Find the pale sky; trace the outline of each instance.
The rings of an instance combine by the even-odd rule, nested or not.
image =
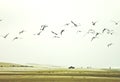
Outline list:
[[[62,66],[67,66],[71,65],[79,67],[83,66],[85,67],[89,66],[96,67],[120,67],[120,42],[120,24],[116,25],[113,21],[120,21],[120,0],[0,0],[0,19],[3,21],[0,21],[0,61],[2,62],[25,63],[29,63],[46,64]],[[92,34],[85,35],[88,31],[90,29],[94,29],[96,31],[94,32],[99,32],[102,34],[95,39],[91,42]],[[51,31],[58,33],[63,29],[64,29],[63,35],[58,38],[53,38],[54,33],[52,35]],[[113,35],[112,35],[105,33],[103,34],[101,33],[104,28],[107,28],[114,31]],[[45,24],[49,26],[45,28],[45,30],[40,34],[42,35],[33,35],[40,31],[41,25]],[[76,27],[70,22],[72,21],[76,23],[76,24],[80,24],[80,26]],[[92,25],[91,21],[97,21],[96,25],[94,26]],[[20,30],[25,30],[25,32],[24,33],[19,35]],[[110,43],[114,44],[108,48],[106,45]],[[19,37],[22,39],[13,40],[14,37]],[[8,32],[10,34],[6,37],[8,38],[3,38]],[[65,26],[66,22],[71,24],[69,26]],[[76,31],[81,30],[81,33]]]

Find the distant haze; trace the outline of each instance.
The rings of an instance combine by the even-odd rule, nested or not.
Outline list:
[[[116,25],[113,21],[120,21],[120,0],[0,0],[0,21],[0,35],[0,61],[3,62],[26,63],[48,64],[52,65],[69,66],[71,65],[81,67],[81,66],[85,67],[89,66],[94,67],[119,67],[120,65],[120,24]],[[85,34],[87,33],[89,29],[93,29],[97,32],[102,32],[103,28],[107,28],[111,30],[114,30],[113,35],[103,34],[101,35],[91,42],[92,34]],[[59,34],[60,38],[55,38],[51,31],[53,31],[57,33],[61,33],[59,32],[63,29],[65,30],[62,35]],[[39,35],[36,34],[40,31],[41,25],[46,25],[49,27],[46,27],[44,31]],[[75,22],[75,23],[80,25],[81,26],[75,27],[71,22],[71,21]],[[92,21],[97,21],[96,25],[94,26],[92,25]],[[109,43],[113,43],[110,47],[106,47]],[[23,30],[25,31],[25,32],[21,34],[18,33]],[[9,34],[6,38],[2,37],[9,33]],[[19,37],[20,38],[13,41],[15,37]],[[71,25],[66,26],[65,23],[69,23]],[[80,32],[77,31],[82,31]]]

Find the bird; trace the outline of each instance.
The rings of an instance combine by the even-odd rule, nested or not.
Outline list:
[[[103,34],[106,30],[107,32],[107,34],[111,34],[112,35],[114,31],[115,30],[110,30],[106,28],[105,27],[102,31]]]
[[[66,23],[65,26],[71,25],[70,24],[70,23]]]
[[[62,29],[64,30],[61,30],[60,34],[62,35],[62,33],[66,30]]]
[[[13,40],[13,41],[17,39],[18,39],[18,37],[14,37]]]
[[[3,35],[3,38],[7,38],[9,34],[8,32],[4,37]]]
[[[98,21],[94,22],[92,20],[92,25],[95,26],[97,22]]]
[[[38,35],[42,34],[41,33],[41,31],[36,34]]]
[[[95,35],[96,38],[100,33],[97,32]]]
[[[39,32],[32,35],[40,35],[42,31]]]
[[[82,32],[81,30],[77,30],[77,33]]]
[[[107,34],[111,34],[112,35],[114,31],[115,30],[108,30]]]
[[[90,30],[89,28],[88,33],[90,33],[94,34],[95,32],[95,30],[91,29]]]
[[[17,39],[23,39],[20,37],[15,37],[14,36],[13,41]]]
[[[112,35],[114,31],[114,30],[106,29],[107,33],[107,34],[111,34]],[[104,28],[103,30],[103,34],[105,32]]]
[[[87,33],[89,34],[90,33],[94,34],[95,32],[95,30],[91,29],[89,29]]]
[[[113,43],[109,43],[108,45],[107,43],[107,47],[109,47],[113,45]]]
[[[25,32],[25,30],[23,30],[18,33],[21,34]]]
[[[96,37],[95,36],[91,38],[91,43]]]
[[[115,25],[119,25],[118,24],[120,21],[111,21],[115,23]]]
[[[39,29],[43,31],[46,27],[49,27],[46,25],[41,25],[41,29]]]
[[[71,23],[76,27],[79,25],[75,24],[72,20]]]
[[[96,33],[95,32],[95,30],[91,29],[87,30],[89,31],[83,36],[87,36],[86,35],[91,33],[92,34]]]
[[[114,30],[110,30],[110,31],[111,36],[114,32]]]
[[[58,35],[58,34],[52,31],[51,31],[53,34]]]
[[[54,36],[54,38],[61,38],[58,36]]]
[[[109,30],[105,28],[102,30],[102,34],[103,33],[107,30]]]

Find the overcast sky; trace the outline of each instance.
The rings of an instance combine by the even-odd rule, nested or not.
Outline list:
[[[108,66],[116,67],[120,67],[120,42],[120,24],[116,25],[113,21],[120,21],[120,0],[0,0],[0,19],[3,21],[0,21],[0,61],[3,62],[26,63],[50,64],[53,65],[67,66],[71,65],[78,66],[82,66],[87,67],[85,66],[100,67],[110,67]],[[103,28],[107,28],[114,31],[113,35],[107,34],[108,33],[102,34],[97,38],[91,42],[91,38],[94,36],[91,34],[86,35],[89,29],[94,29],[96,33],[97,32],[102,32]],[[58,35],[61,37],[59,38],[54,38],[52,33],[50,32],[53,31],[59,34],[62,29],[64,29],[63,35]],[[48,25],[43,32],[39,35],[34,35],[40,31],[41,25],[45,25],[44,24]],[[81,26],[75,27],[71,22],[71,21],[75,22],[75,23],[80,25]],[[91,21],[97,21],[96,25],[94,26],[92,25]],[[19,35],[20,30],[25,30],[25,32],[24,33]],[[110,43],[114,44],[108,48],[106,45]],[[19,37],[21,38],[13,41],[14,36],[15,37]],[[8,32],[9,34],[7,38],[3,38]],[[69,26],[65,26],[66,22],[71,24]],[[78,32],[79,29],[82,32]]]

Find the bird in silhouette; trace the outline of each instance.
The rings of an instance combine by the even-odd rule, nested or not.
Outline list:
[[[53,34],[58,35],[58,34],[52,31],[51,31]]]
[[[49,26],[46,25],[41,25],[40,31],[41,29],[42,31],[47,27]]]
[[[36,34],[38,35],[42,34],[41,33],[41,31]]]
[[[91,42],[95,39],[97,38],[95,36],[91,38]]]
[[[39,32],[32,35],[40,35],[42,31]]]
[[[105,27],[102,31],[102,33],[105,33],[105,30],[107,34],[111,34],[112,35],[114,31],[115,30],[110,30],[106,28]]]
[[[64,30],[61,30],[60,34],[62,35],[62,33],[66,30],[62,29]]]
[[[100,33],[97,32],[95,35],[96,38]]]
[[[91,29],[87,30],[89,31],[83,36],[87,36],[86,35],[91,33],[92,34],[96,33],[95,32],[95,30]]]
[[[114,32],[114,30],[110,30],[110,31],[111,36]]]
[[[13,38],[13,41],[17,39],[18,39],[18,37],[14,37],[16,38]]]
[[[23,30],[18,33],[21,34],[25,32],[25,30]]]
[[[58,36],[54,36],[54,38],[61,38]]]
[[[8,32],[4,37],[3,35],[3,38],[7,38],[9,34]]]
[[[23,39],[20,37],[15,37],[14,36],[13,41],[19,39]]]
[[[114,31],[115,30],[109,30],[108,28],[107,34],[111,34],[112,35]]]
[[[109,43],[108,45],[107,43],[107,47],[109,47],[113,45],[113,43]]]
[[[66,23],[65,26],[71,25],[70,24],[70,23]]]
[[[102,31],[103,34],[104,32],[110,30],[106,28],[105,27]]]
[[[95,32],[95,30],[91,29],[89,29],[87,33],[89,34],[90,33],[94,34]]]
[[[92,20],[92,25],[95,26],[97,22],[98,21],[93,22]]]
[[[114,22],[115,25],[118,25],[120,21],[111,21]]]
[[[82,32],[81,30],[77,30],[77,33]]]
[[[72,21],[71,22],[76,28],[78,25]]]

